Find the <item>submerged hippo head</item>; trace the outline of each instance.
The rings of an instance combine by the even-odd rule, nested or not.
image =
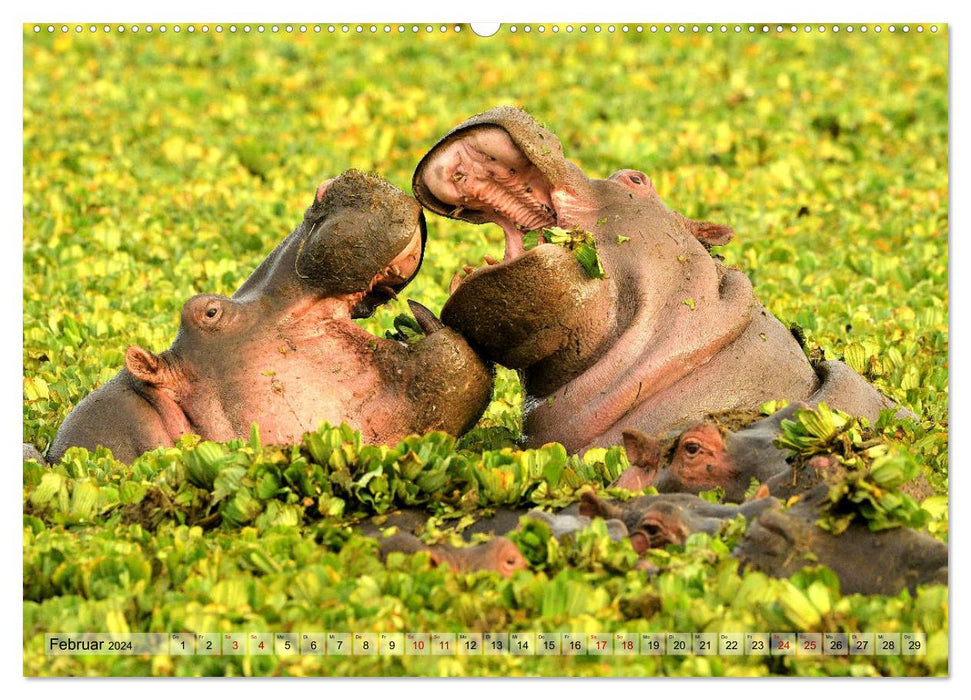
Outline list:
[[[822,383],[791,333],[757,302],[743,272],[725,267],[709,253],[712,246],[726,244],[734,235],[728,226],[692,220],[665,206],[647,175],[637,170],[619,170],[605,179],[591,179],[565,157],[559,139],[518,108],[500,107],[470,118],[443,137],[420,161],[413,178],[414,195],[430,211],[476,224],[497,223],[505,233],[505,258],[457,279],[441,319],[461,332],[484,357],[520,371],[525,391],[523,436],[529,446],[557,440],[571,450],[620,442],[622,427],[661,432],[713,412],[740,408],[753,409],[769,399],[810,400]],[[605,277],[592,279],[569,250],[542,242],[551,227],[593,236]],[[873,417],[888,404],[872,387],[851,407]],[[534,230],[540,245],[526,251],[524,234]],[[839,407],[842,389],[825,396],[831,405]]]
[[[713,536],[731,520],[740,515],[750,521],[765,510],[778,507],[780,502],[773,498],[764,498],[741,505],[711,503],[695,495],[674,493],[638,497],[626,503],[614,503],[600,499],[591,492],[583,492],[579,506],[579,513],[586,516],[618,519],[624,523],[629,533],[632,547],[641,554],[651,548],[660,548],[669,545],[683,545],[691,534],[703,532]]]
[[[269,442],[294,442],[322,421],[350,423],[372,442],[394,441],[410,433],[438,429],[457,434],[471,427],[486,406],[491,390],[491,373],[456,332],[445,328],[422,306],[412,307],[429,336],[411,345],[374,337],[350,320],[370,315],[378,305],[395,296],[419,271],[425,239],[424,217],[416,201],[379,177],[351,171],[320,186],[299,227],[272,252],[231,298],[207,293],[193,297],[183,307],[179,331],[171,348],[158,355],[136,346],[128,348],[123,373],[79,405],[66,421],[51,450],[56,460],[68,445],[110,446],[122,460],[191,432],[219,441],[247,435],[251,423],[258,423]]]
[[[913,593],[917,585],[948,584],[948,546],[926,534],[904,527],[900,527],[873,532],[863,523],[854,521],[838,537],[817,526],[820,502],[825,496],[826,486],[814,494],[808,494],[791,507],[766,510],[753,520],[734,552],[744,563],[777,577],[792,576],[805,566],[820,564],[832,569],[840,580],[842,593],[897,595],[904,587]]]
[[[816,525],[828,487],[822,485],[787,509],[776,497],[766,497],[739,505],[713,504],[691,494],[664,494],[640,497],[625,503],[610,503],[587,491],[581,496],[579,513],[590,517],[619,518],[627,526],[633,548],[639,553],[669,545],[683,545],[691,534],[702,532],[713,536],[741,514],[748,526],[732,553],[745,564],[776,577],[790,577],[807,566],[824,565],[837,574],[843,593],[895,595],[905,588],[913,592],[917,585],[947,583],[948,553],[946,545],[926,534],[904,527],[871,532],[865,524],[854,522],[840,536],[833,535]]]

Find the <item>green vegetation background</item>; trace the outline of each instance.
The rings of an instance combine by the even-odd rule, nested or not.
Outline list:
[[[947,494],[948,54],[946,32],[769,34],[502,33],[488,40],[462,33],[320,34],[167,33],[34,34],[27,26],[24,35],[24,439],[45,449],[70,408],[118,371],[130,343],[158,351],[171,344],[183,301],[200,291],[230,294],[276,243],[297,225],[319,182],[350,167],[377,171],[407,191],[415,164],[438,137],[469,115],[506,102],[523,106],[561,137],[566,155],[595,177],[629,166],[648,172],[665,202],[688,216],[731,224],[737,237],[721,254],[749,274],[764,305],[833,358],[843,358],[922,417],[918,428],[902,436],[936,489]],[[44,471],[25,470],[24,625],[25,674],[543,674],[547,675],[930,674],[947,672],[947,589],[891,598],[842,597],[828,580],[771,581],[739,572],[717,539],[671,555],[665,574],[653,582],[629,568],[611,572],[606,548],[587,568],[526,572],[507,582],[490,574],[458,576],[412,562],[380,565],[367,541],[345,533],[334,546],[333,530],[301,514],[297,524],[221,525],[212,531],[174,520],[148,530],[119,518],[112,507],[62,518],[30,505]],[[520,658],[168,658],[44,657],[44,630],[434,631],[438,630],[713,631],[812,629],[826,630],[926,630],[934,642],[928,657],[807,660],[737,657],[568,659]],[[409,296],[438,311],[456,269],[502,251],[501,231],[432,218],[423,271],[401,299],[364,324],[382,336]],[[101,455],[81,456],[58,472],[68,478],[63,496],[80,499],[82,481],[103,489],[126,481],[126,470]],[[514,374],[503,371],[483,425],[518,430],[521,395]],[[778,600],[815,584],[818,618],[789,618]],[[167,464],[145,462],[141,478],[159,480]],[[946,537],[946,498],[935,531]]]

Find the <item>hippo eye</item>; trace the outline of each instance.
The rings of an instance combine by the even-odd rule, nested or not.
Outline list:
[[[204,319],[207,323],[215,323],[221,316],[222,310],[221,306],[215,303],[213,303],[206,307],[203,313]]]
[[[632,183],[636,185],[640,185],[644,184],[643,181],[639,175],[630,175],[629,178],[631,182]]]
[[[699,453],[701,449],[701,444],[693,440],[685,441],[684,448],[688,455],[695,455]]]

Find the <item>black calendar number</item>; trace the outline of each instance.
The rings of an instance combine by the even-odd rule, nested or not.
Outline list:
[[[555,650],[555,641],[551,640],[548,640],[544,641],[544,647],[546,650],[551,651]]]
[[[842,639],[834,639],[830,641],[830,650],[842,650],[844,645]]]
[[[676,651],[684,651],[686,648],[686,643],[682,640],[674,640],[673,645],[673,649]]]
[[[764,640],[752,640],[752,650],[760,651],[764,650]]]
[[[725,647],[727,651],[734,651],[738,650],[738,644],[737,640],[729,640],[725,642]]]
[[[465,646],[467,650],[474,651],[477,649],[477,642],[474,640],[468,640],[465,642]]]
[[[856,649],[859,650],[866,650],[868,647],[868,640],[857,640],[856,645]]]
[[[917,651],[921,649],[921,642],[918,640],[910,640],[908,643],[908,649],[912,651]]]

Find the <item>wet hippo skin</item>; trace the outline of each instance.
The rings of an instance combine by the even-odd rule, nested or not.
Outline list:
[[[558,138],[523,111],[504,106],[470,118],[441,139],[419,163],[412,182],[416,198],[431,212],[477,224],[494,223],[504,228],[505,259],[456,278],[441,320],[461,332],[483,356],[519,371],[526,394],[523,433],[528,447],[556,440],[572,451],[620,442],[625,427],[659,433],[701,418],[707,413],[758,406],[769,399],[818,402],[873,419],[893,403],[842,362],[822,362],[814,368],[789,330],[758,302],[748,277],[712,256],[709,248],[729,242],[733,231],[727,226],[689,219],[664,205],[646,174],[624,169],[603,180],[591,179],[565,158]],[[591,279],[567,249],[545,243],[525,252],[523,233],[551,227],[592,232],[607,278]]]
[[[179,331],[171,348],[157,354],[133,345],[127,350],[124,369],[85,399],[67,416],[47,456],[57,462],[69,446],[110,447],[116,458],[127,463],[146,450],[173,443],[183,433],[196,433],[207,439],[221,441],[248,436],[252,422],[258,424],[265,443],[294,443],[322,421],[350,423],[369,442],[394,442],[413,432],[444,430],[457,436],[472,426],[485,409],[492,392],[492,372],[455,330],[446,328],[420,304],[411,307],[428,336],[411,345],[373,336],[352,321],[366,316],[406,286],[420,268],[426,235],[424,219],[418,202],[378,176],[351,171],[320,186],[299,227],[273,251],[231,297],[201,293],[183,306]]]

